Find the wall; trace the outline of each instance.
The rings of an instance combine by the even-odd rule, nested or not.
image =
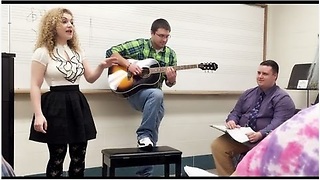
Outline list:
[[[81,44],[90,63],[94,67],[100,63],[105,55],[105,50],[113,46],[128,40],[145,37],[150,37],[150,26],[154,20],[161,17],[168,20],[172,28],[171,37],[167,45],[175,50],[178,58],[178,65],[203,64],[213,62],[219,65],[217,72],[205,73],[213,66],[207,65],[203,72],[200,67],[182,71],[178,71],[178,84],[171,89],[178,90],[213,90],[228,91],[235,90],[242,91],[255,84],[255,80],[238,83],[237,77],[247,79],[254,75],[255,65],[263,59],[264,8],[241,4],[227,5],[223,4],[197,5],[192,8],[187,4],[144,5],[140,4],[107,4],[97,5],[81,4],[73,5],[63,5],[72,11],[74,16],[74,24]],[[16,53],[15,64],[15,88],[25,89],[29,88],[31,58],[38,31],[38,27],[41,17],[48,9],[61,6],[60,4],[48,5],[41,4],[23,5],[2,5],[2,41],[3,51]],[[106,70],[94,84],[87,83],[84,79],[80,82],[80,87],[87,89],[108,89]],[[227,79],[231,83],[224,83],[215,79]],[[48,88],[44,82],[42,88]],[[151,54],[148,58],[155,58]],[[189,81],[193,81],[192,85]]]
[[[168,145],[180,149],[183,153],[183,157],[210,154],[210,142],[221,133],[209,128],[209,124],[222,122],[234,105],[238,97],[237,95],[166,95],[165,99],[166,115],[160,128],[159,141],[159,145]],[[315,51],[318,29],[319,16],[318,11],[318,5],[270,5],[269,9],[268,28],[268,40],[267,57],[278,61],[280,65],[279,86],[285,88],[287,84],[291,69],[294,63],[312,62]],[[87,156],[86,167],[97,167],[101,166],[101,149],[108,147],[132,147],[136,146],[135,131],[140,122],[140,114],[132,110],[124,100],[116,97],[111,94],[91,94],[86,96],[91,106],[98,131],[97,139],[89,142]],[[48,157],[47,149],[46,145],[29,141],[28,137],[32,113],[31,106],[28,94],[15,94],[15,170],[18,175],[24,175],[40,173],[44,173]],[[299,91],[289,91],[298,107],[306,107],[305,92]],[[63,168],[67,170],[69,160],[68,154]]]
[[[205,154],[209,153],[209,145],[213,137],[218,136],[220,132],[212,130],[208,125],[212,123],[218,123],[225,118],[225,116],[232,107],[237,97],[227,97],[215,95],[166,95],[165,99],[166,115],[162,122],[160,129],[159,140],[158,145],[168,145],[180,149],[183,153],[183,157]],[[125,101],[111,94],[104,95],[86,95],[93,112],[98,133],[96,139],[89,142],[86,167],[94,167],[101,166],[101,149],[115,147],[136,147],[136,138],[135,131],[140,123],[140,114],[132,110]],[[28,95],[16,95],[15,110],[15,170],[20,175],[39,173],[44,173],[48,154],[46,145],[34,142],[28,140],[28,134],[30,126],[30,119],[32,110]],[[69,161],[66,157],[65,168],[66,170]],[[34,162],[31,167],[30,162]],[[34,161],[35,157],[38,160]]]
[[[297,63],[310,63],[314,61],[318,42],[319,26],[319,5],[305,5],[301,4],[299,5],[269,5],[267,49],[267,59],[273,59],[279,62],[280,70],[280,75],[278,81],[278,85],[283,88],[287,87],[288,82],[292,68]],[[302,108],[307,106],[307,91],[301,90],[288,90],[289,94],[293,97],[298,108]],[[318,91],[310,91],[310,102],[313,102]]]

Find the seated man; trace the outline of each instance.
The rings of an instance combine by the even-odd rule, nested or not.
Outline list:
[[[250,141],[242,144],[234,140],[227,134],[222,135],[213,141],[211,145],[211,149],[218,175],[223,176],[230,176],[235,170],[235,166],[233,162],[233,158],[245,153],[252,149],[255,145],[269,134],[273,130],[285,121],[293,116],[295,112],[295,105],[289,94],[275,84],[278,76],[279,66],[274,60],[267,60],[262,62],[258,68],[256,81],[257,81],[258,86],[247,90],[241,95],[233,110],[231,111],[226,120],[226,127],[231,129],[239,127],[250,127],[256,132],[247,134]]]

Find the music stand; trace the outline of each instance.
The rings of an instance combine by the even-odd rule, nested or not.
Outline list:
[[[292,67],[291,75],[289,80],[288,85],[286,89],[291,90],[307,90],[307,107],[309,107],[309,90],[316,90],[318,89],[314,87],[310,87],[308,81],[308,76],[312,63],[306,63],[302,64],[295,64],[293,68]]]

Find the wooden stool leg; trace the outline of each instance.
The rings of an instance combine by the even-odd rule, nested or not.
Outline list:
[[[102,173],[102,177],[107,177],[108,173],[108,166],[107,165],[103,163]]]
[[[170,166],[169,168],[170,164],[166,163],[165,165],[164,163],[164,175],[165,177],[169,177],[170,171]]]
[[[115,167],[110,167],[109,170],[109,177],[115,177]]]
[[[104,162],[104,155],[102,155],[102,177],[106,177],[107,175],[106,170],[107,172],[107,168]]]
[[[181,177],[181,157],[175,165],[175,172],[176,170],[175,175],[177,177]]]

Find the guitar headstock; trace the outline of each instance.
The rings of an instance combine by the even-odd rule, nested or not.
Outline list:
[[[213,62],[208,62],[210,63],[202,63],[198,64],[198,67],[203,70],[211,70],[216,71],[218,69],[218,65],[217,64]]]

